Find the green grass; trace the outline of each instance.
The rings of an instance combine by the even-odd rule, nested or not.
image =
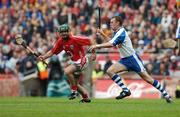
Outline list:
[[[14,98],[0,98],[0,117],[180,117],[180,100],[176,100],[171,104],[167,104],[164,99],[163,101],[162,99],[153,100],[145,99],[147,100],[137,99],[125,99],[121,100],[109,99],[94,99],[93,98],[92,103],[78,103],[79,99],[73,100],[69,100],[65,98],[33,98],[21,97],[18,97]]]

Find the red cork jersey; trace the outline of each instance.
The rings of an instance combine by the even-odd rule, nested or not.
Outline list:
[[[71,60],[74,61],[76,61],[80,59],[85,56],[85,51],[83,47],[84,46],[91,45],[91,42],[89,38],[84,36],[71,36],[70,35],[69,40],[64,40],[61,38],[58,39],[55,44],[51,51],[55,54],[57,54],[61,52],[63,50],[65,50],[66,53],[71,56]]]

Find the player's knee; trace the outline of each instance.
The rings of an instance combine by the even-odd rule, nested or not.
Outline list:
[[[114,74],[114,73],[111,69],[109,69],[108,68],[107,73],[111,78]]]
[[[68,75],[69,73],[69,71],[65,69],[64,72],[65,75]]]

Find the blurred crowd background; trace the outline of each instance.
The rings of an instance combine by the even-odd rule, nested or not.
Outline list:
[[[68,57],[63,53],[59,54],[58,57],[54,57],[49,60],[51,69],[46,69],[41,62],[37,61],[35,57],[29,55],[28,52],[21,47],[16,45],[14,39],[15,34],[19,33],[22,34],[25,40],[30,47],[42,54],[48,51],[56,40],[56,27],[67,22],[70,25],[72,33],[75,35],[84,35],[96,40],[97,44],[107,41],[101,38],[95,33],[98,26],[98,0],[0,0],[0,74],[10,74],[17,75],[21,80],[36,77],[32,74],[38,72],[38,76],[42,83],[45,90],[47,87],[46,83],[53,79],[59,79],[65,66],[68,65]],[[143,60],[148,71],[151,75],[180,76],[180,67],[177,47],[173,49],[165,49],[162,44],[162,40],[169,39],[175,39],[175,34],[177,26],[177,21],[180,15],[175,6],[176,4],[176,0],[102,0],[101,17],[101,28],[107,36],[111,36],[111,32],[109,24],[110,18],[115,15],[121,16],[124,20],[123,25],[128,32],[133,43],[134,47],[141,56],[146,56],[147,60]],[[114,49],[102,49],[97,51],[98,56],[104,56],[103,62],[97,60],[95,65],[92,69],[92,75],[93,81],[98,78],[102,78],[105,74],[106,70],[114,61],[109,56],[110,52],[119,56],[118,52],[115,47]],[[52,69],[56,69],[59,68],[58,74],[53,76]],[[32,95],[37,92],[30,91]],[[58,81],[51,85],[58,84]],[[54,66],[53,63],[57,63]],[[63,79],[66,79],[64,75]]]

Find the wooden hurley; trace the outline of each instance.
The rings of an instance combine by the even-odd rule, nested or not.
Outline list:
[[[39,57],[39,54],[38,54],[28,46],[27,45],[24,40],[23,41],[22,35],[18,34],[15,36],[15,40],[18,45],[21,45],[26,49],[32,54],[37,57]],[[47,65],[45,66],[48,66],[48,63],[43,60],[42,62]]]

